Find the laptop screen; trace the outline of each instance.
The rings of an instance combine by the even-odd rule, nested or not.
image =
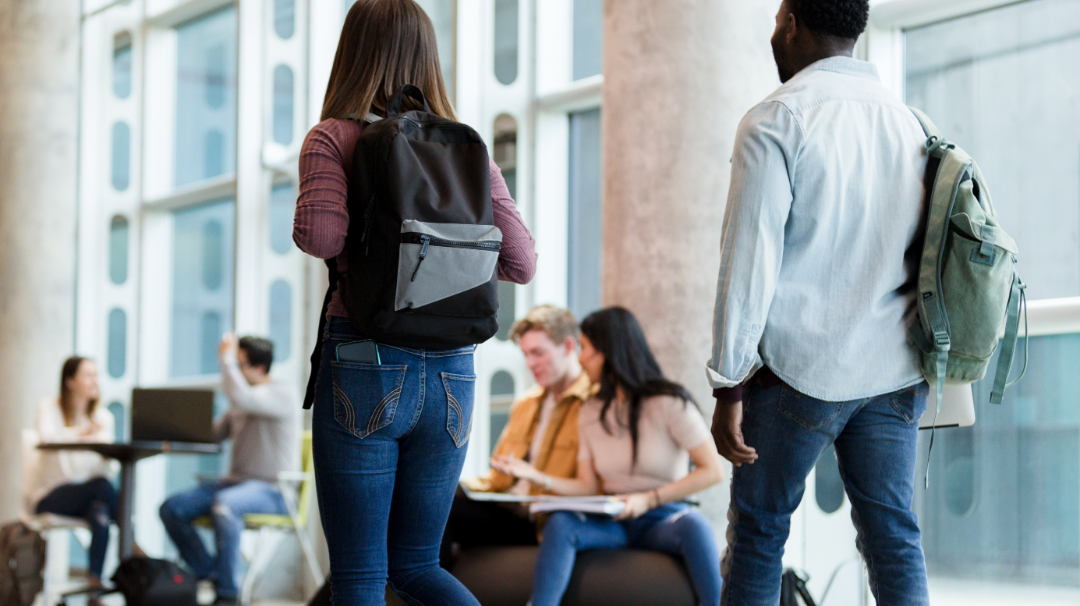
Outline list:
[[[206,443],[213,443],[213,425],[214,391],[210,390],[182,389],[149,389],[135,388],[132,393],[132,422],[131,431],[132,441],[164,441]]]

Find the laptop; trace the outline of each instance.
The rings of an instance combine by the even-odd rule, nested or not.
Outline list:
[[[939,414],[936,409],[936,394],[934,388],[931,386],[927,400],[927,409],[920,421],[920,429],[955,427],[965,427],[973,425],[975,421],[975,412],[971,384],[957,385],[945,384]],[[935,416],[937,412],[937,418],[935,424]]]
[[[213,431],[214,391],[210,390],[182,389],[150,389],[134,388],[132,394],[131,433],[132,441],[162,441],[196,443],[214,443]]]

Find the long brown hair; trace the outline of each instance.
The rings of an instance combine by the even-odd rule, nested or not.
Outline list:
[[[67,381],[75,377],[79,370],[83,362],[93,361],[88,358],[76,355],[68,358],[64,363],[62,367],[60,386],[60,393],[59,404],[64,418],[65,426],[72,426],[74,422],[74,417],[75,413],[74,408],[73,395],[71,389],[67,386]],[[92,417],[98,405],[99,400],[95,398],[89,404],[87,411],[87,415]]]
[[[362,119],[370,112],[385,115],[388,102],[405,84],[413,84],[423,92],[433,113],[456,122],[456,116],[442,77],[434,28],[428,16],[414,0],[358,0],[349,11],[345,20],[325,96],[321,120],[353,118]],[[407,97],[403,102],[403,110],[420,108]]]

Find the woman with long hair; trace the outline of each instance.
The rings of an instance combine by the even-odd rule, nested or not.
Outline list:
[[[665,378],[635,317],[625,308],[610,307],[587,316],[581,323],[581,365],[592,381],[600,385],[597,395],[581,406],[579,422],[579,448],[577,478],[567,479],[547,476],[521,460],[505,458],[493,461],[499,470],[545,487],[551,492],[571,496],[606,494],[616,496],[625,503],[622,512],[614,517],[555,512],[544,527],[533,583],[532,606],[558,606],[569,582],[578,550],[634,548],[666,552],[683,557],[700,604],[712,606],[719,604],[721,584],[718,549],[710,526],[704,517],[683,500],[723,480],[721,463],[708,429],[694,400],[684,387]],[[691,460],[695,468],[687,473]]]
[[[117,513],[117,492],[107,478],[113,471],[111,463],[96,453],[81,451],[46,451],[40,453],[36,472],[30,482],[29,500],[36,514],[49,513],[86,519],[91,531],[88,574],[91,587],[100,586],[108,542],[110,521],[115,520]],[[35,425],[39,441],[43,443],[95,442],[112,443],[115,437],[115,422],[110,412],[99,405],[98,373],[94,361],[73,355],[62,366],[58,397],[41,400],[36,411]]]
[[[383,604],[387,583],[408,604],[478,604],[468,590],[438,565],[440,541],[463,465],[471,422],[475,378],[472,346],[453,349],[397,347],[378,343],[378,365],[337,362],[336,346],[368,338],[350,324],[339,281],[328,304],[314,391],[313,444],[321,516],[327,537],[331,568],[330,582],[335,606]],[[350,226],[348,201],[354,149],[367,121],[386,118],[395,95],[407,84],[420,89],[433,114],[455,121],[454,110],[443,82],[432,21],[413,0],[358,0],[348,12],[332,68],[320,122],[306,137],[300,156],[300,191],[294,223],[294,240],[303,251],[322,259],[336,259],[336,270],[345,277],[349,271],[345,242]],[[534,241],[522,221],[498,168],[489,162],[493,221],[503,234],[497,265],[499,279],[525,284],[535,271]],[[411,97],[403,97],[402,111],[421,108]]]

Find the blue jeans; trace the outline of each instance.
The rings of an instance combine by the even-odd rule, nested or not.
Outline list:
[[[609,517],[565,512],[555,512],[545,525],[537,559],[531,602],[532,606],[559,606],[570,580],[577,551],[595,549],[618,549],[633,548],[664,552],[683,557],[700,604],[711,606],[719,605],[722,582],[718,565],[719,553],[711,527],[701,514],[684,503],[671,503],[650,511],[635,520],[617,521]]]
[[[234,598],[239,595],[241,572],[240,536],[244,528],[243,516],[247,514],[273,514],[282,515],[287,513],[285,501],[277,487],[264,481],[250,480],[239,483],[231,482],[207,483],[168,498],[160,507],[160,516],[168,533],[183,559],[198,578],[215,580],[218,597]],[[192,524],[195,518],[209,516],[215,531],[217,558],[211,557]]]
[[[814,399],[777,380],[766,382],[759,376],[768,372],[757,374],[744,394],[744,415],[742,430],[746,444],[756,449],[758,460],[733,469],[727,548],[721,566],[725,582],[722,604],[736,606],[775,606],[780,599],[782,556],[790,527],[790,517],[802,500],[806,479],[827,446],[834,442],[840,473],[852,506],[852,519],[857,532],[856,544],[867,565],[871,588],[879,606],[916,606],[929,604],[924,558],[917,518],[911,510],[916,460],[918,422],[926,407],[927,383],[874,397],[846,402],[830,402]]]
[[[335,318],[328,323],[316,385],[313,421],[313,450],[321,516],[329,549],[334,606],[383,605],[387,583],[407,605],[479,605],[470,592],[438,564],[441,539],[464,462],[472,419],[474,392],[473,346],[445,351],[418,350],[380,345],[381,366],[335,361],[336,344],[361,339],[345,319]]]
[[[85,519],[90,527],[91,541],[89,552],[89,573],[100,580],[102,575],[109,537],[110,520],[115,520],[117,516],[117,491],[107,479],[99,477],[83,483],[68,483],[57,487],[42,499],[36,506],[36,513],[50,513]]]

